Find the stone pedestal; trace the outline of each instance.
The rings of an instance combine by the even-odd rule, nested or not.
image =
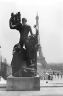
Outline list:
[[[33,77],[17,77],[9,76],[7,79],[7,88],[5,88],[9,91],[32,91],[36,90],[39,91],[40,89],[40,80],[39,76]]]

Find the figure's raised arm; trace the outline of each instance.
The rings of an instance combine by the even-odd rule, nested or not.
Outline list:
[[[13,25],[12,22],[12,18],[10,18],[9,23],[10,29],[16,29],[16,25]]]

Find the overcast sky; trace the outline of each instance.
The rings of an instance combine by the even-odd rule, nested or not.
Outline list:
[[[14,12],[15,13],[19,11],[21,12],[21,16],[24,17],[26,17],[28,21],[28,24],[30,24],[33,30],[34,31],[33,27],[35,23],[35,18],[38,11],[39,19],[39,26],[40,38],[40,42],[42,47],[42,51],[45,58],[48,63],[51,62],[63,62],[63,0],[0,0],[0,44],[2,47],[0,50],[1,50],[1,54],[5,57],[6,57],[8,62],[10,63],[12,59],[12,50],[14,45],[19,42],[19,39],[20,35],[18,31],[16,30],[11,30],[9,27],[9,19],[11,15],[11,12]]]

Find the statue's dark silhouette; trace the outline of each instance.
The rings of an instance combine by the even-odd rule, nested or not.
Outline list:
[[[21,21],[21,16],[19,11],[18,14],[13,14],[12,12],[9,24],[11,29],[15,29],[19,31],[20,35],[20,38],[19,43],[14,46],[13,51],[13,56],[11,64],[12,68],[12,74],[13,76],[17,76],[17,77],[21,76],[24,77],[22,76],[26,77],[31,76],[35,76],[37,72],[36,73],[37,69],[37,56],[38,42],[38,33],[37,33],[33,35],[32,31],[30,26],[26,24],[27,20],[24,18],[22,18],[22,24]],[[29,32],[31,33],[31,36],[28,36]]]

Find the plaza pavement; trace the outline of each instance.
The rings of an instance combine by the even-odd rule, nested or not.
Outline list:
[[[63,96],[63,87],[42,87],[41,86],[40,91],[7,91],[4,89],[3,91],[1,88],[0,92],[0,96]]]
[[[6,82],[7,81],[3,80],[3,78],[1,78],[0,87],[0,96],[63,96],[63,77],[62,79],[58,78],[53,78],[55,79],[51,81],[49,80],[41,80],[40,83],[40,91],[6,91]]]

